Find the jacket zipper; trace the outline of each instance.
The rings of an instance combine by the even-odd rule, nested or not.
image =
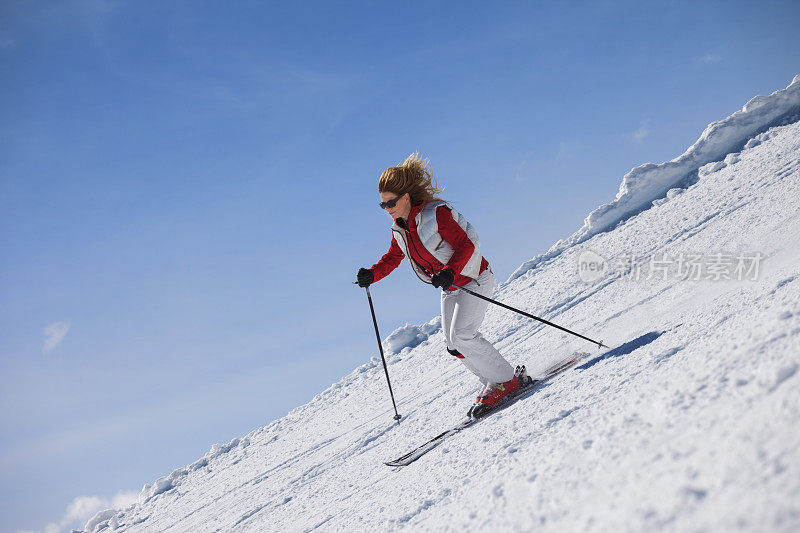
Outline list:
[[[417,277],[424,283],[431,284],[431,282],[426,280],[422,278],[417,270],[414,266],[415,260],[411,257],[409,252],[409,264],[412,270]],[[407,250],[409,245],[407,244],[409,239],[405,239]],[[396,229],[391,231],[396,232]],[[402,234],[400,238],[403,238]],[[421,269],[421,265],[418,265]]]
[[[405,230],[409,235],[409,239],[411,243],[414,248],[414,250],[420,258],[424,259],[424,257],[419,253],[418,249],[417,249],[409,230]],[[432,265],[429,261],[425,260],[425,261],[428,265],[430,268],[431,276],[435,273]]]

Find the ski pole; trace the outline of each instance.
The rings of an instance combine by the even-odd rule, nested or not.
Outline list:
[[[565,328],[541,318],[525,312],[505,304],[482,295],[464,287],[456,284],[451,285],[465,291],[470,294],[477,297],[505,308],[527,317],[533,319],[571,334],[598,345],[598,347],[601,347],[610,348],[600,342],[584,336]]]
[[[368,298],[373,321],[378,344],[389,389],[391,398],[395,412],[394,420],[396,420],[399,426],[401,417],[397,410],[395,399],[393,393],[388,371],[387,364],[385,359],[378,327],[373,304],[370,292],[369,287],[365,287]]]

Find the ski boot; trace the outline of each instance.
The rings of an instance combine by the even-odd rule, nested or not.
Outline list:
[[[467,413],[467,417],[478,418],[483,416],[502,401],[507,396],[516,392],[520,389],[532,385],[534,381],[527,373],[524,366],[516,366],[514,377],[507,382],[498,384],[489,383],[481,390],[475,403]]]
[[[534,383],[536,381],[528,375],[525,366],[521,365],[516,367],[515,371],[515,375],[518,379],[520,388],[524,388]]]

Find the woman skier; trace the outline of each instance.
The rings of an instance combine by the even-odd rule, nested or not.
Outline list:
[[[379,180],[380,208],[385,209],[394,222],[391,227],[392,237],[390,250],[370,269],[362,268],[357,273],[358,286],[365,287],[385,277],[397,267],[404,257],[408,257],[411,268],[422,281],[441,289],[441,322],[448,352],[461,360],[466,367],[479,378],[483,386],[468,416],[479,417],[486,413],[504,397],[515,392],[530,381],[523,366],[514,369],[498,351],[477,331],[483,320],[488,306],[487,302],[453,286],[454,283],[488,297],[497,283],[486,259],[480,254],[480,242],[473,226],[449,204],[438,197],[442,190],[433,183],[427,160],[421,160],[418,153],[413,153],[401,166],[386,168]]]

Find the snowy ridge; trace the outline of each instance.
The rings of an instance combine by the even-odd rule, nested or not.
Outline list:
[[[441,331],[441,317],[438,316],[427,323],[420,326],[416,325],[408,324],[393,331],[383,342],[384,351],[386,355],[393,355],[401,353],[404,349],[411,349],[421,344],[427,340],[433,335]]]
[[[800,529],[800,373],[800,123],[783,124],[795,111],[799,78],[795,78],[790,92],[751,100],[735,121],[742,128],[761,116],[749,139],[709,126],[699,141],[680,158],[691,157],[697,179],[679,184],[630,179],[621,204],[641,210],[602,230],[561,241],[560,250],[499,287],[494,297],[615,346],[562,376],[537,393],[454,438],[407,468],[392,470],[380,464],[427,440],[460,418],[474,399],[477,382],[445,349],[437,317],[424,325],[399,328],[384,340],[402,424],[394,423],[380,359],[374,358],[286,416],[223,446],[216,445],[201,459],[145,486],[137,503],[123,510],[100,512],[86,524],[85,531],[347,531],[504,529],[523,530],[687,530],[788,531]],[[581,282],[575,265],[586,247],[606,258],[628,253],[643,257],[689,252],[762,254],[764,259],[756,279],[693,281],[669,277],[635,281],[624,273],[610,273],[590,282]],[[592,348],[583,342],[492,305],[480,331],[515,364],[525,363],[535,374],[566,353]],[[705,156],[686,156],[706,138]]]
[[[542,263],[553,258],[568,248],[582,243],[597,234],[611,229],[622,222],[650,207],[653,202],[665,196],[670,190],[682,188],[692,184],[697,178],[696,174],[701,167],[722,159],[728,154],[738,152],[753,137],[771,127],[795,121],[800,110],[800,75],[796,75],[789,87],[767,96],[756,96],[739,110],[723,120],[709,124],[700,137],[685,153],[671,161],[659,164],[648,163],[633,169],[624,176],[616,197],[612,202],[599,206],[587,216],[582,227],[567,239],[556,242],[548,251],[521,265],[505,283],[511,282]]]

